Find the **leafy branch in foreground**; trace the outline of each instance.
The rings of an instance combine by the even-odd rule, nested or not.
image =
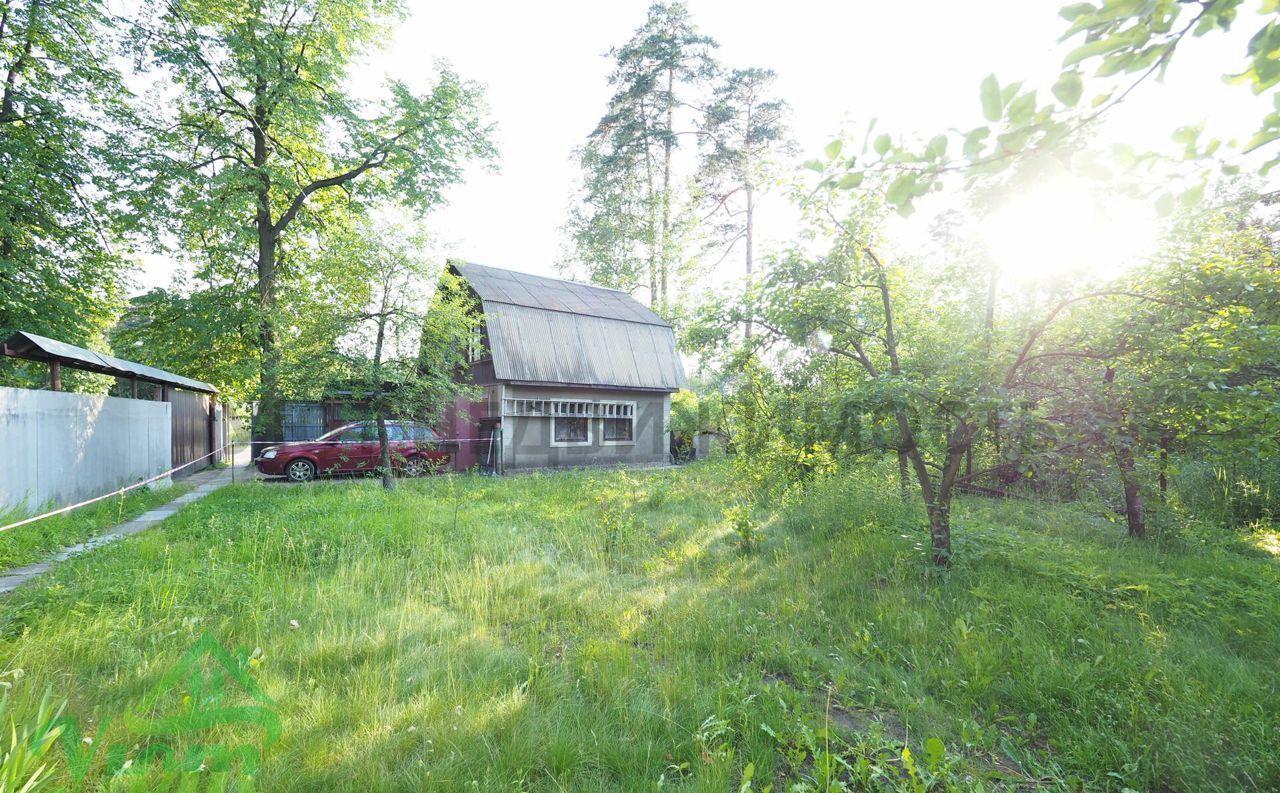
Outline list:
[[[971,188],[976,180],[1006,171],[1027,157],[1053,152],[1074,158],[1076,167],[1102,173],[1106,167],[1094,157],[1075,149],[1075,141],[1101,118],[1149,81],[1162,79],[1181,43],[1187,39],[1230,30],[1242,0],[1206,0],[1202,2],[1106,0],[1099,5],[1079,3],[1062,8],[1062,16],[1071,23],[1060,41],[1083,37],[1084,42],[1065,54],[1063,70],[1051,88],[1052,99],[1041,100],[1038,89],[1016,82],[1002,85],[996,75],[988,75],[979,85],[978,97],[985,123],[968,130],[941,131],[922,144],[901,141],[884,132],[873,137],[874,123],[868,128],[861,150],[851,153],[840,139],[826,146],[822,157],[805,161],[805,167],[824,175],[823,186],[848,190],[858,188],[869,176],[888,176],[886,203],[905,216],[913,213],[917,199],[942,189],[949,177],[960,176]],[[1171,214],[1178,203],[1191,207],[1203,200],[1210,171],[1204,163],[1213,163],[1229,176],[1240,171],[1239,157],[1280,141],[1280,94],[1276,94],[1276,111],[1265,116],[1260,127],[1247,142],[1201,139],[1202,127],[1190,124],[1171,131],[1194,182],[1177,193],[1165,190],[1155,202],[1162,215]],[[1280,82],[1280,24],[1271,18],[1251,38],[1247,46],[1248,67],[1228,82],[1249,85],[1256,94],[1272,92]],[[1124,169],[1165,159],[1153,152],[1139,153],[1128,146],[1116,146],[1113,162]],[[1096,63],[1093,76],[1100,79],[1124,78],[1082,104],[1086,87],[1086,67]],[[1274,1],[1263,2],[1263,15],[1276,16],[1280,8]],[[1280,162],[1279,154],[1259,166],[1264,175]]]

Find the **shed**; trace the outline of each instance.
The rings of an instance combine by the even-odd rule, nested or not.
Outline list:
[[[218,390],[210,384],[164,370],[73,345],[33,333],[18,331],[0,343],[0,352],[7,356],[44,363],[48,365],[50,390],[62,391],[62,366],[114,377],[129,384],[130,397],[139,398],[138,384],[152,384],[153,399],[171,404],[171,423],[172,465],[176,467],[202,460],[202,465],[190,466],[183,471],[188,474],[217,460],[215,453],[227,442],[230,423],[222,419],[222,408],[217,399]]]

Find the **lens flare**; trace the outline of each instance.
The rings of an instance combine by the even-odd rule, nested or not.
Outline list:
[[[1010,277],[1024,281],[1045,281],[1073,277],[1111,278],[1134,265],[1150,252],[1158,234],[1157,218],[1153,209],[1143,202],[1122,196],[1105,194],[1102,187],[1071,178],[1060,178],[1012,195],[983,221],[983,235],[997,267]]]

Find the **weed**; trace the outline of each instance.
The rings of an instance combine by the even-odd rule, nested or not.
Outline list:
[[[734,504],[724,510],[725,519],[736,536],[739,548],[747,552],[755,551],[759,546],[761,539],[761,532],[753,517],[751,507],[745,504]]]

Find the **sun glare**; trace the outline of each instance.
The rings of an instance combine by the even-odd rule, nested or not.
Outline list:
[[[1105,194],[1102,189],[1077,179],[1061,178],[1012,195],[983,222],[984,237],[997,266],[1011,277],[1027,281],[1055,280],[1070,277],[1113,277],[1136,263],[1149,253],[1157,238],[1157,219],[1154,210],[1143,202],[1125,197]]]

